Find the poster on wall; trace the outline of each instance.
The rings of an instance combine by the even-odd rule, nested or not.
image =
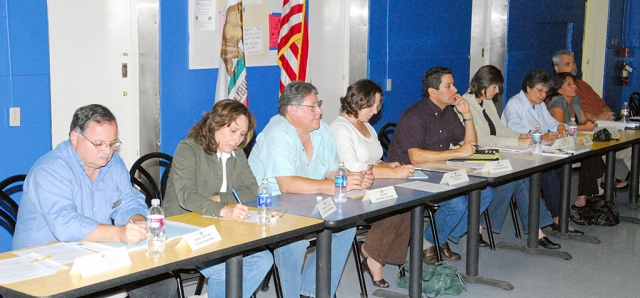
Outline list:
[[[246,62],[247,66],[268,66],[277,64],[277,40],[279,29],[280,14],[282,7],[282,0],[243,0],[244,46]],[[189,69],[210,69],[219,67],[221,30],[225,14],[225,1],[215,0],[189,0],[188,4],[189,32]]]

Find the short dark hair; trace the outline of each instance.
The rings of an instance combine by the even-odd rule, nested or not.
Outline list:
[[[551,80],[549,88],[549,97],[552,97],[558,95],[558,90],[561,89],[565,82],[567,77],[569,77],[573,79],[575,84],[576,80],[576,76],[569,72],[563,72],[555,74]]]
[[[298,105],[303,102],[305,97],[312,93],[316,95],[318,94],[317,88],[310,83],[298,81],[289,82],[280,96],[278,103],[278,113],[282,116],[286,116],[286,110],[287,106],[292,105]]]
[[[428,69],[425,73],[423,77],[422,84],[422,91],[423,97],[429,97],[428,89],[433,88],[439,91],[439,86],[442,81],[442,76],[449,74],[451,75],[452,73],[451,69],[444,67],[440,66],[436,66]]]
[[[491,85],[496,84],[502,85],[504,82],[504,78],[500,70],[496,67],[492,65],[485,65],[480,68],[475,74],[471,80],[469,87],[469,93],[474,95],[476,98],[480,98],[483,96],[482,91],[490,87]]]
[[[380,93],[380,103],[378,106],[378,110],[380,110],[382,105],[383,93],[381,86],[372,80],[366,79],[361,79],[350,85],[347,89],[346,95],[340,98],[341,109],[345,114],[357,117],[360,110],[371,107],[375,104],[375,95]]]
[[[253,132],[256,126],[256,120],[252,113],[239,101],[231,99],[226,99],[215,103],[210,112],[204,113],[202,118],[189,132],[189,137],[195,140],[198,144],[202,146],[206,154],[212,155],[216,153],[218,148],[218,144],[213,134],[218,130],[231,125],[239,116],[243,115],[247,117],[248,121],[248,129],[244,139],[236,149],[242,149],[250,142],[253,136]]]
[[[109,109],[102,105],[98,104],[90,104],[79,108],[74,112],[70,126],[70,130],[69,133],[76,131],[82,134],[85,132],[91,122],[103,123],[104,122],[114,122],[117,126],[117,122],[115,117]]]
[[[548,86],[551,78],[549,74],[545,70],[541,69],[534,69],[527,74],[524,78],[521,85],[521,89],[523,92],[527,92],[527,87],[533,89],[536,85],[541,84]]]

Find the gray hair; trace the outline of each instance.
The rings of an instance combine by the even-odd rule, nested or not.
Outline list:
[[[569,56],[574,57],[574,53],[567,50],[561,50],[557,52],[556,52],[552,58],[552,59],[554,66],[560,66],[562,62],[561,59],[562,56]]]
[[[112,122],[117,124],[116,118],[109,109],[101,105],[97,104],[90,104],[77,109],[74,114],[71,122],[70,129],[69,133],[76,131],[83,134],[88,127],[91,122],[95,122],[99,123],[106,122]]]
[[[298,105],[303,102],[305,97],[312,93],[318,96],[318,91],[316,87],[311,84],[306,82],[295,81],[289,83],[284,90],[280,96],[278,104],[278,113],[282,116],[286,116],[286,110],[287,106],[292,105]]]

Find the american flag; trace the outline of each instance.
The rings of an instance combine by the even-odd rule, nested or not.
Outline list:
[[[281,69],[280,92],[282,92],[287,84],[292,81],[309,81],[308,70],[308,47],[309,43],[308,34],[308,29],[306,15],[306,0],[284,0],[283,5],[278,46],[278,64]]]

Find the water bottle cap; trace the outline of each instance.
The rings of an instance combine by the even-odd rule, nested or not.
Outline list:
[[[152,206],[159,206],[160,204],[160,200],[158,199],[152,199],[151,202]]]
[[[268,183],[268,178],[263,178],[262,181],[262,183]]]

